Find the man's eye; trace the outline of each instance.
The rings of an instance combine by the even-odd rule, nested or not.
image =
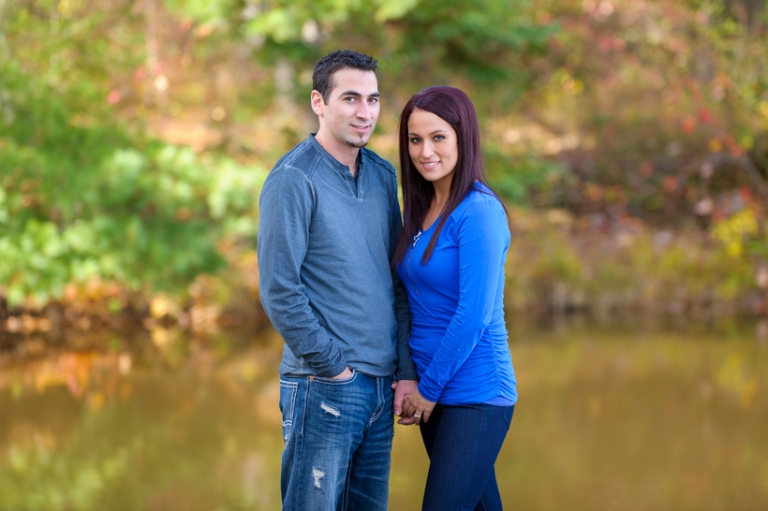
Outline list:
[[[371,103],[377,103],[379,102],[379,98],[370,98],[369,101]]]

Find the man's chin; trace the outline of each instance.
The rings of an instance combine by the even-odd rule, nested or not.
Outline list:
[[[363,139],[359,140],[348,140],[347,143],[350,147],[359,148],[357,149],[363,148],[366,146],[369,140],[367,139],[361,140]]]

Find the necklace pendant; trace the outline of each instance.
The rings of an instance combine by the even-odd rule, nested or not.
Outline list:
[[[412,248],[415,248],[416,244],[418,241],[422,233],[422,232],[420,229],[417,234],[413,237]]]

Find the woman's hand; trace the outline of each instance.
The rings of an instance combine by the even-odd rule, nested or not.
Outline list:
[[[416,424],[424,423],[428,422],[430,416],[436,404],[435,402],[427,401],[419,392],[417,387],[405,400],[403,408],[404,415],[407,417],[413,417]]]
[[[411,393],[417,389],[418,381],[414,380],[400,380],[392,382],[392,388],[394,391],[394,414],[401,418],[396,422],[401,425],[413,425],[416,421],[411,417],[407,417],[403,412],[404,401],[409,397]]]

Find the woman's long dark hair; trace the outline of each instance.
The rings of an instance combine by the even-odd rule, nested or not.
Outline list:
[[[474,106],[468,96],[462,90],[448,86],[433,86],[414,95],[405,106],[399,119],[399,154],[404,207],[404,227],[395,247],[393,258],[393,266],[400,264],[404,259],[409,244],[420,229],[435,193],[432,183],[424,179],[415,167],[410,157],[409,150],[408,121],[414,110],[419,109],[432,113],[449,123],[457,134],[458,156],[449,196],[433,235],[420,262],[425,265],[431,256],[440,233],[448,217],[462,201],[474,188],[476,182],[482,182],[490,190],[483,168],[480,141],[479,124]]]

